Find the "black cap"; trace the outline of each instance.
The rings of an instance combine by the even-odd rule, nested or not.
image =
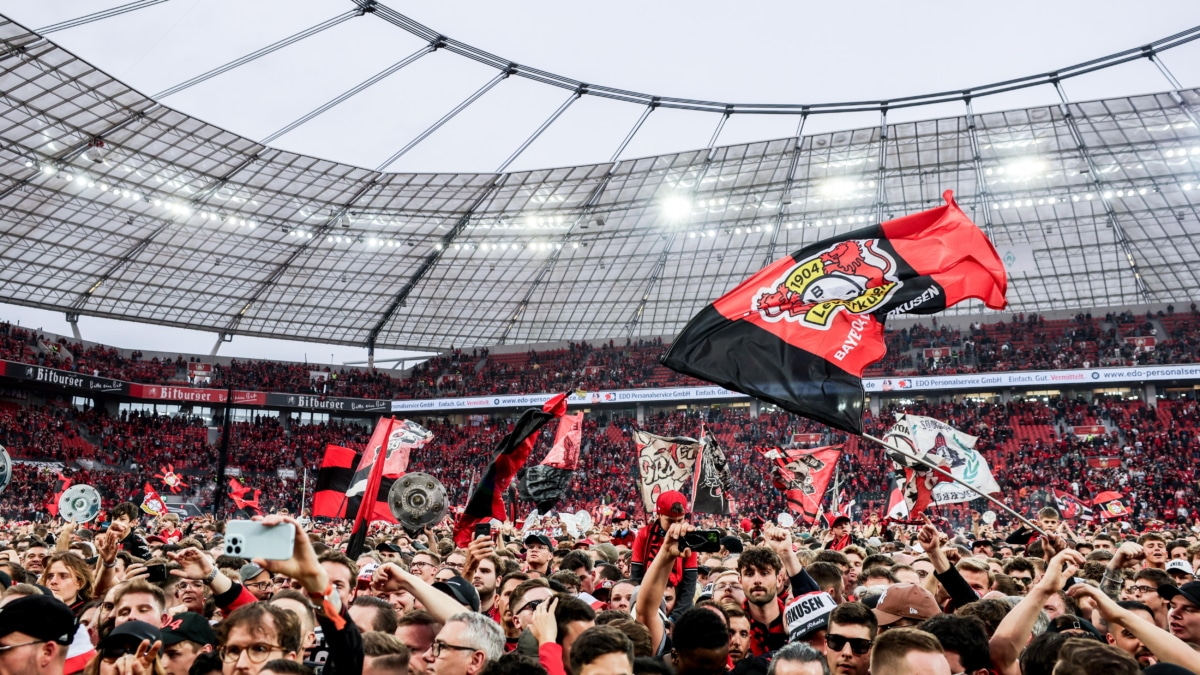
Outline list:
[[[72,642],[76,625],[75,617],[67,605],[52,596],[45,595],[18,597],[0,608],[0,637],[19,632],[37,639],[68,646]]]
[[[4,572],[0,571],[0,585],[3,589],[7,589],[12,586],[12,579],[10,575]]]
[[[470,582],[460,576],[455,576],[443,581],[436,582],[431,586],[449,595],[461,604],[469,607],[471,611],[478,612],[480,608],[480,599],[477,591]]]
[[[720,545],[730,553],[741,554],[744,550],[744,542],[739,537],[733,536],[725,536],[720,539]]]
[[[189,641],[202,645],[217,645],[217,636],[208,621],[204,616],[191,612],[183,612],[172,617],[161,630],[161,640],[164,647],[173,645],[185,641]]]
[[[1173,584],[1163,584],[1158,587],[1158,595],[1165,600],[1171,600],[1176,597],[1181,595],[1200,608],[1200,581],[1191,581],[1177,587]]]
[[[540,544],[552,549],[555,547],[549,537],[544,534],[536,533],[529,533],[522,542],[527,546],[532,543]]]
[[[129,621],[114,628],[96,647],[101,650],[122,645],[137,644],[144,640],[148,640],[152,643],[160,638],[160,629],[148,623],[140,621]]]
[[[403,551],[399,546],[390,542],[384,542],[379,544],[376,548],[377,551],[384,551],[394,553],[402,553]]]
[[[973,551],[980,548],[987,546],[989,547],[993,545],[991,541],[984,539],[980,539],[975,541],[971,544],[971,548]]]

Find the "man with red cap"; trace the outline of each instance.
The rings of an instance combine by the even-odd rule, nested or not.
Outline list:
[[[681,492],[672,490],[663,492],[658,496],[656,503],[656,517],[638,531],[632,547],[631,576],[636,583],[640,583],[647,567],[658,553],[663,543],[667,530],[672,524],[684,521],[688,515],[687,499]],[[676,589],[676,597],[682,600],[694,597],[698,570],[698,556],[694,551],[687,556],[676,559],[668,583]],[[676,602],[672,616],[678,616],[691,607],[692,602]]]

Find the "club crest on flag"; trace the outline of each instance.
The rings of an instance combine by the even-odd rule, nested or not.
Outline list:
[[[895,275],[897,267],[895,260],[878,246],[878,240],[848,240],[839,242],[791,267],[772,287],[763,288],[753,298],[752,309],[760,313],[763,319],[770,322],[785,320],[826,331],[832,326],[830,321],[840,310],[855,314],[869,313],[888,300],[902,283]]]

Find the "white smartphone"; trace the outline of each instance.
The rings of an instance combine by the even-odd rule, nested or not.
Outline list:
[[[246,520],[228,521],[225,528],[224,551],[226,555],[249,559],[258,558],[268,560],[284,560],[292,557],[294,544],[295,528],[286,523],[275,526],[265,526],[258,522]]]

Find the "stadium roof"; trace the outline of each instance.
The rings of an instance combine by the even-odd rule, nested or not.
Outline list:
[[[1177,87],[1159,94],[1081,102],[973,115],[964,91],[915,99],[914,106],[951,99],[965,102],[963,116],[889,124],[886,111],[897,101],[848,105],[879,112],[879,124],[858,130],[805,134],[802,125],[815,108],[775,106],[797,118],[797,136],[755,143],[710,147],[662,155],[574,167],[481,174],[390,173],[299,155],[244,138],[160,104],[12,21],[0,17],[0,177],[0,300],[47,309],[235,334],[390,348],[437,348],[676,333],[698,309],[770,261],[811,242],[873,222],[932,207],[949,188],[1009,261],[1011,309],[1034,311],[1173,301],[1180,304],[1198,294],[1200,249],[1200,91]],[[602,90],[496,60],[497,75],[520,75],[588,97]],[[1197,36],[1195,29],[1147,47],[1077,67],[1078,72],[1145,57]],[[623,92],[632,105],[692,104]],[[1028,83],[1051,85],[1077,71],[1066,69],[1028,79]],[[748,112],[744,105],[717,103],[717,118]]]

